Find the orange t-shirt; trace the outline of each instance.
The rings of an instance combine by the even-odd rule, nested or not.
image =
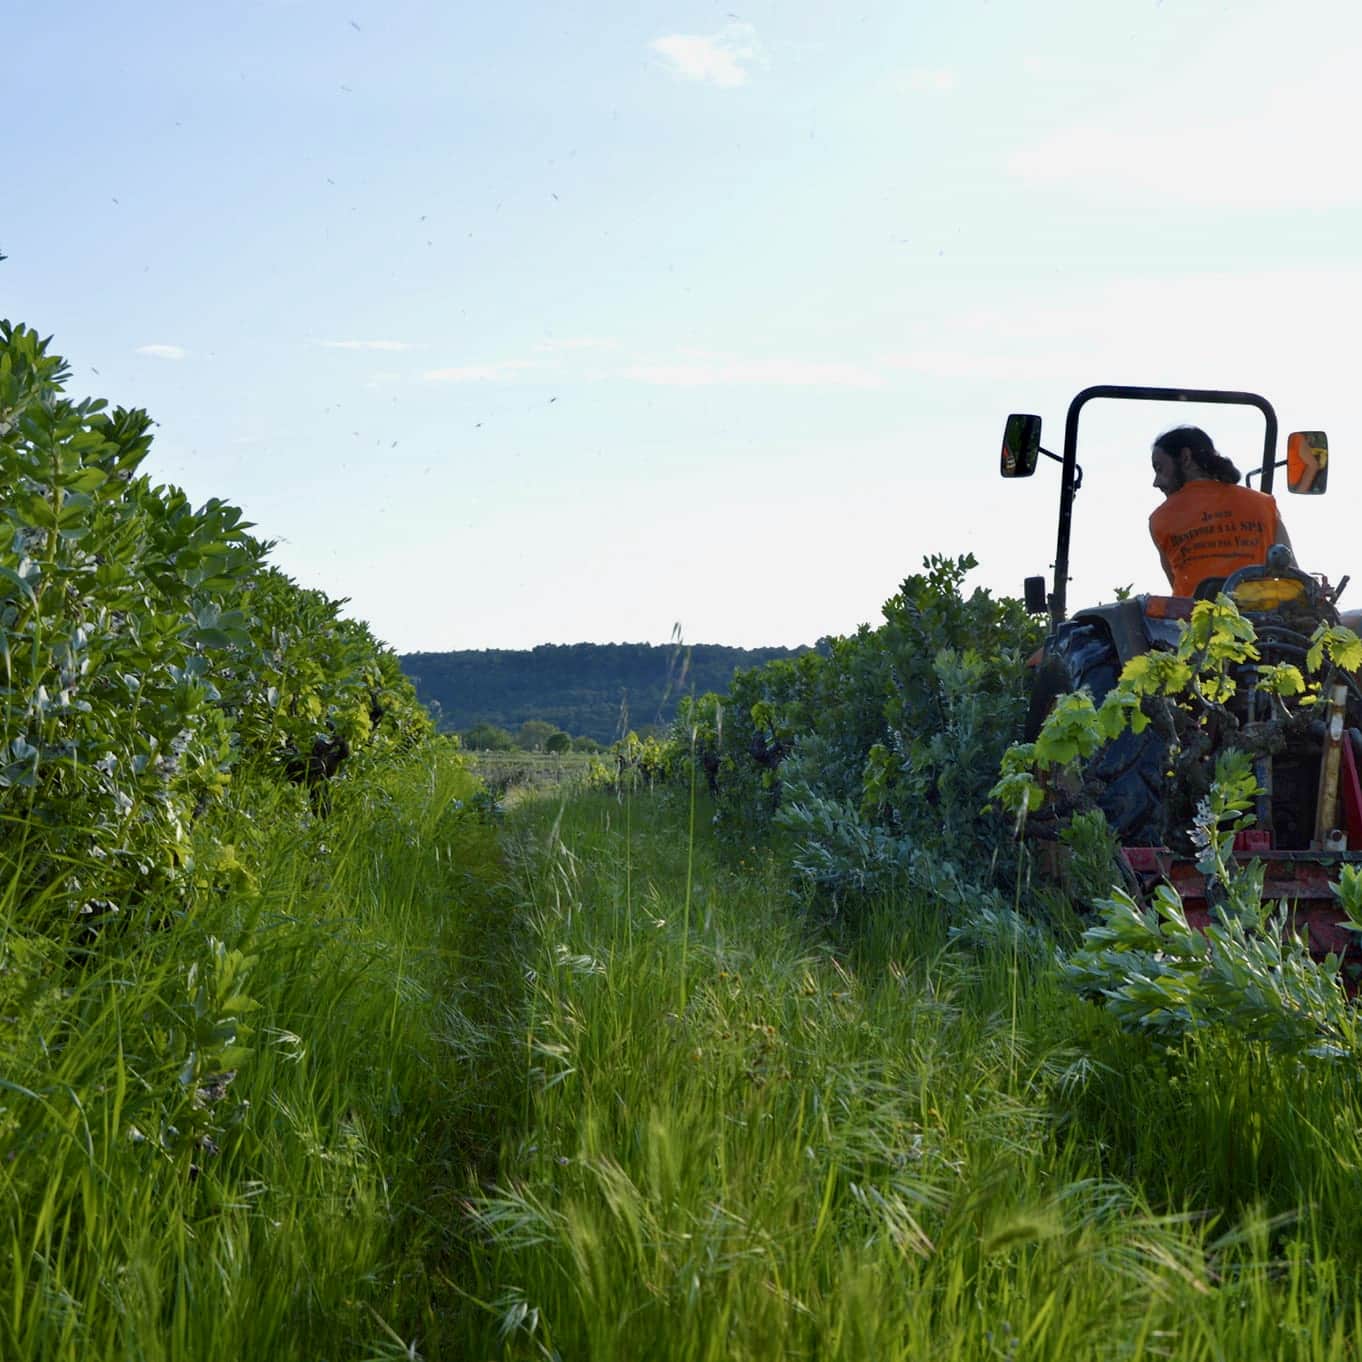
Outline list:
[[[1150,533],[1173,575],[1173,593],[1191,597],[1200,583],[1209,578],[1226,576],[1241,567],[1262,564],[1276,537],[1279,523],[1275,500],[1269,495],[1238,485],[1200,479],[1190,481],[1164,501],[1150,516]]]

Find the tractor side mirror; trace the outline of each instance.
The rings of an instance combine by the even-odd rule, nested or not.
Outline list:
[[[1294,432],[1289,435],[1287,446],[1287,482],[1289,491],[1294,494],[1320,495],[1326,491],[1328,475],[1328,442],[1325,432]]]
[[[1029,477],[1034,473],[1040,452],[1041,418],[1035,415],[1013,414],[1007,418],[1001,453],[1000,467],[1001,475],[1006,478]]]

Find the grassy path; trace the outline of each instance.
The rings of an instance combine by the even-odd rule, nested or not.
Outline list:
[[[722,848],[678,797],[527,799],[510,812],[500,835],[465,808],[474,784],[458,764],[421,751],[388,775],[341,785],[326,823],[297,818],[296,792],[245,791],[203,827],[193,912],[104,934],[97,943],[0,913],[0,1194],[0,1357],[7,1359],[350,1359],[806,1359],[1355,1358],[1361,1333],[1362,1110],[1353,1073],[1282,1064],[1231,1038],[1173,1052],[1115,1031],[1104,1014],[1061,990],[1045,950],[993,933],[952,941],[937,905],[886,901],[840,935],[798,917],[779,858],[761,848]]]
[[[515,811],[507,834],[526,911],[528,1000],[520,1025],[521,1108],[492,1189],[475,1202],[477,1245],[462,1286],[488,1316],[457,1355],[565,1359],[1352,1358],[1359,1330],[1359,1106],[1354,1078],[1278,1066],[1256,1051],[1211,1043],[1177,1054],[1113,1031],[1104,1015],[1061,990],[1046,955],[1002,939],[970,947],[949,941],[938,911],[928,903],[884,904],[838,947],[792,914],[781,868],[757,849],[723,859],[704,833],[691,842],[686,808],[581,795],[564,806],[527,803]]]
[[[476,786],[458,765],[424,749],[384,775],[340,786],[329,821],[307,820],[297,791],[246,787],[196,829],[199,886],[191,910],[150,920],[135,912],[93,941],[58,922],[0,913],[0,1195],[0,1358],[170,1361],[405,1358],[417,1338],[428,1358],[454,1356],[445,1340],[466,1306],[447,1278],[458,1257],[469,1168],[492,1168],[510,1096],[499,1092],[506,1004],[487,965],[488,920],[507,917],[494,831],[459,810]]]

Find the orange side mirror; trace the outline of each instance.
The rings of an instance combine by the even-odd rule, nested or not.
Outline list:
[[[1293,432],[1288,436],[1287,451],[1287,489],[1294,494],[1320,495],[1326,491],[1328,475],[1328,442],[1325,432]]]

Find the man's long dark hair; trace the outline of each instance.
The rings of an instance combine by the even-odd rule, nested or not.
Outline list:
[[[1173,428],[1157,437],[1153,447],[1163,452],[1177,464],[1182,449],[1191,451],[1193,462],[1208,479],[1235,485],[1241,481],[1241,473],[1231,460],[1218,452],[1208,434],[1199,427],[1187,425]]]

